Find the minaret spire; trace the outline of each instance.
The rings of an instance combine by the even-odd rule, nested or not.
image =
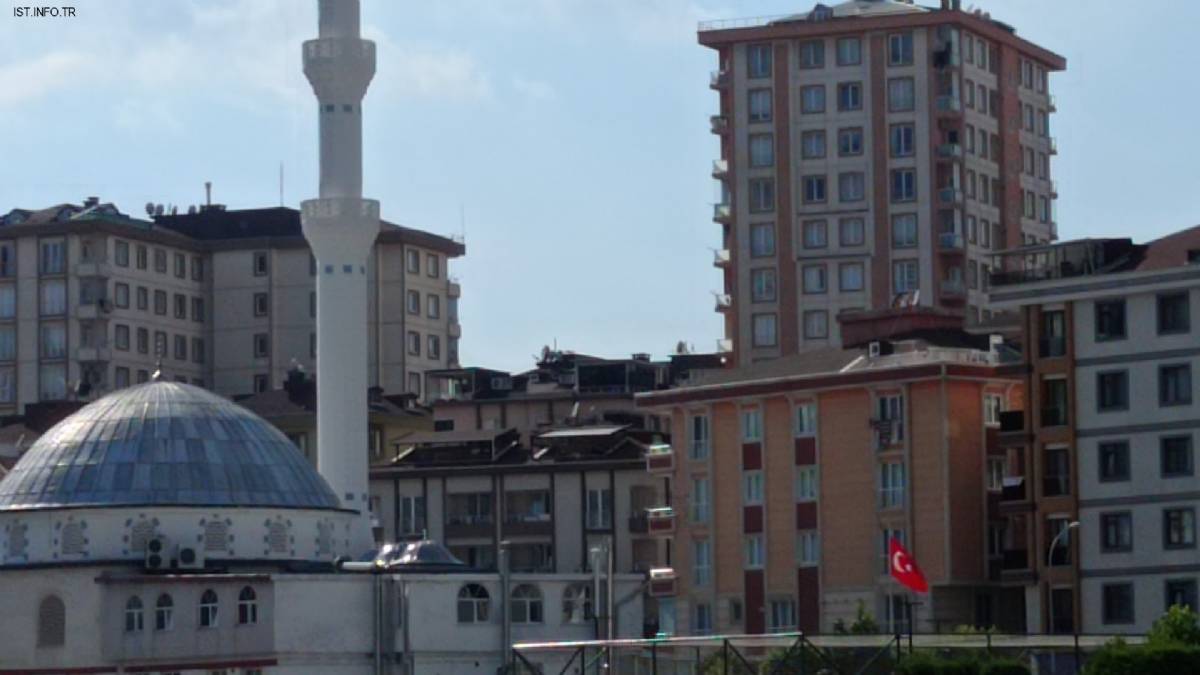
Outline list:
[[[367,321],[367,264],[379,227],[379,202],[362,198],[362,100],[375,71],[375,44],[360,38],[360,0],[319,0],[319,38],[303,43],[304,71],[318,100],[320,165],[319,198],[302,202],[302,229],[317,261],[317,467],[346,508],[361,512],[351,539],[351,554],[360,554],[372,545],[368,516]]]

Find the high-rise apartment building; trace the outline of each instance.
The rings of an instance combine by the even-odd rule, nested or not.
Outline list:
[[[81,205],[63,204],[40,210],[14,209],[0,217],[0,413],[17,413],[30,401],[89,398],[151,378],[160,358],[164,378],[202,385],[227,396],[278,389],[294,362],[312,371],[316,357],[314,260],[301,233],[299,212],[289,208],[229,210],[214,205],[194,214],[158,216],[152,221],[133,218],[91,197]],[[368,270],[369,384],[391,393],[411,392],[427,397],[425,372],[457,364],[459,284],[447,274],[450,260],[465,253],[462,242],[384,222]]]
[[[819,4],[808,13],[771,19],[718,21],[701,24],[698,42],[717,51],[718,65],[710,84],[719,93],[720,107],[710,124],[722,147],[712,172],[723,188],[713,216],[722,228],[722,243],[714,263],[725,275],[716,309],[725,315],[725,348],[739,364],[840,343],[838,313],[889,307],[898,300],[960,311],[969,325],[990,317],[986,301],[989,252],[1056,238],[1050,158],[1056,152],[1048,121],[1055,107],[1047,76],[1066,67],[1064,58],[1018,36],[1013,28],[982,13],[962,11],[957,0],[945,0],[935,9],[900,0],[854,0],[830,7]]]

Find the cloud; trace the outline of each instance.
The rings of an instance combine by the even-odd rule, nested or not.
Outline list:
[[[416,41],[395,42],[378,29],[369,26],[364,29],[364,35],[377,43],[377,71],[386,72],[386,77],[379,77],[371,84],[370,95],[377,100],[415,99],[456,102],[478,102],[491,99],[495,95],[491,79],[473,55],[464,50],[435,43]]]
[[[546,82],[538,80],[530,79],[519,76],[515,76],[512,81],[512,88],[525,99],[530,102],[547,102],[553,100],[557,97],[557,93],[553,86]]]
[[[14,63],[0,68],[0,107],[16,106],[33,102],[57,90],[77,84],[84,79],[84,74],[89,65],[89,59],[82,53],[75,51],[55,51],[22,63]]]

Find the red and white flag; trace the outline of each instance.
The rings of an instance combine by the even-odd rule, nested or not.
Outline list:
[[[909,553],[894,537],[889,540],[889,551],[890,573],[893,578],[904,586],[915,592],[922,593],[928,592],[928,584],[926,579],[915,561]]]

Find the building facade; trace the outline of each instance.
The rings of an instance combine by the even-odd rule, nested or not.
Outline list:
[[[193,214],[156,217],[153,222],[129,217],[91,197],[81,205],[64,204],[36,211],[12,209],[0,221],[0,413],[18,413],[23,405],[42,400],[91,397],[149,379],[160,366],[166,378],[200,385],[227,396],[277,389],[294,362],[315,371],[315,263],[301,233],[298,211],[286,207],[229,211],[214,205]],[[449,261],[465,252],[461,242],[384,222],[367,270],[369,386],[428,396],[425,372],[456,364],[461,328],[456,314],[460,285],[448,275]]]
[[[1193,228],[1139,246],[1125,240],[1083,240],[1021,250],[1004,257],[993,284],[992,305],[1020,313],[1027,348],[1029,407],[1011,421],[1005,506],[1017,536],[1009,541],[1023,556],[1041,630],[1143,633],[1172,603],[1196,607],[1200,569],[1196,548],[1196,512],[1200,504],[1195,458],[1198,395],[1193,374],[1200,366],[1196,320],[1200,309],[1200,228]]]
[[[650,472],[669,478],[668,524],[657,530],[670,533],[669,564],[677,581],[674,602],[660,599],[660,614],[673,613],[679,634],[801,631],[830,633],[838,623],[851,624],[862,607],[888,631],[907,627],[904,590],[890,579],[886,544],[894,536],[911,551],[931,583],[931,593],[915,611],[916,631],[927,632],[959,625],[1022,627],[1022,598],[999,585],[995,545],[988,536],[999,488],[995,467],[997,413],[1020,398],[1020,383],[1000,352],[904,340],[877,342],[866,351],[826,349],[733,370],[675,390],[638,395],[639,404],[670,417],[673,442],[667,454],[649,459]]]
[[[1013,28],[982,13],[961,11],[957,0],[945,0],[937,10],[902,0],[853,0],[832,6],[819,5],[808,13],[770,19],[717,21],[701,24],[698,41],[718,54],[710,86],[719,93],[719,112],[710,122],[722,149],[712,168],[722,194],[712,217],[721,227],[721,244],[714,263],[724,274],[715,309],[725,315],[725,348],[738,364],[840,343],[839,312],[891,307],[897,300],[960,311],[969,325],[987,318],[986,295],[990,252],[1056,238],[1050,159],[1057,151],[1048,124],[1055,106],[1048,75],[1065,67],[1065,59],[1018,36]]]

